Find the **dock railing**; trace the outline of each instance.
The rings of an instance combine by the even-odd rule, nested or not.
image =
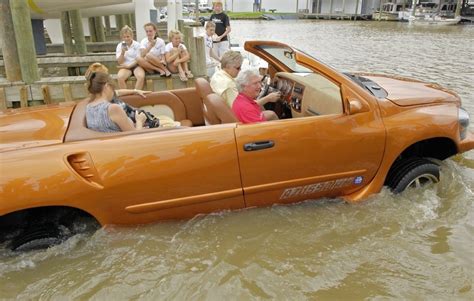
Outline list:
[[[30,85],[23,82],[11,82],[0,78],[0,109],[26,107],[74,100],[75,101],[84,99],[88,94],[86,87],[86,78],[82,75],[76,76],[66,76],[44,77]],[[85,56],[45,58],[38,58],[40,67],[53,66],[62,66],[66,68],[85,68],[95,61],[98,61],[106,65],[111,67],[111,72],[116,71],[115,54],[98,55],[90,54]],[[185,37],[184,41],[191,55],[190,68],[195,77],[206,77],[205,52],[204,37],[199,37],[194,35],[194,28],[187,26],[183,26],[183,29]],[[146,75],[145,84],[144,89],[154,91],[169,90],[190,87],[194,87],[194,80],[190,79],[186,82],[182,82],[176,74],[166,78],[155,75]],[[133,89],[135,82],[135,78],[133,77],[127,81],[127,87]],[[112,78],[116,81],[116,74],[112,74]]]

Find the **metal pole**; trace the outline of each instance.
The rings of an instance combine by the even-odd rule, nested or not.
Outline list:
[[[39,75],[34,42],[33,37],[33,32],[31,22],[31,18],[27,0],[10,0],[10,6],[16,40],[18,54],[22,76],[23,81],[29,84],[40,79]]]
[[[21,81],[21,71],[19,58],[17,49],[13,23],[10,7],[9,0],[0,0],[0,25],[2,29],[0,32],[0,46],[2,50],[3,54],[3,58],[7,80],[12,81]]]

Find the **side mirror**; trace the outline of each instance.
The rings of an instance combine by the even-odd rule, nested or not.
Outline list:
[[[359,113],[366,112],[370,111],[369,110],[369,108],[366,102],[356,99],[349,99],[348,102],[349,114],[352,115]]]

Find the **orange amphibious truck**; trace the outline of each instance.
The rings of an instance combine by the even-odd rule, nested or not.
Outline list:
[[[74,221],[90,218],[101,224],[140,224],[169,219],[188,218],[200,213],[299,201],[323,197],[341,197],[351,202],[357,202],[387,186],[395,192],[439,181],[439,161],[474,148],[474,134],[468,131],[469,115],[461,106],[458,95],[435,84],[385,75],[340,73],[304,53],[284,44],[265,41],[249,41],[244,48],[269,63],[262,94],[277,90],[281,91],[281,101],[271,108],[279,115],[280,120],[253,124],[239,124],[217,94],[213,94],[206,79],[196,79],[196,87],[169,91],[153,92],[144,99],[132,96],[122,98],[129,104],[155,112],[160,110],[179,122],[180,126],[111,134],[95,132],[85,127],[85,101],[5,111],[0,114],[0,243],[14,250],[44,247],[60,242],[75,232]]]

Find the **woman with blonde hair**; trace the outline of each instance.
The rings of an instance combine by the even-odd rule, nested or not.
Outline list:
[[[182,81],[186,81],[190,78],[194,77],[190,70],[189,71],[188,63],[190,60],[190,55],[186,47],[182,42],[182,33],[177,30],[171,30],[169,33],[169,38],[170,42],[165,46],[165,56],[168,67],[171,73],[179,73],[179,77]]]
[[[146,71],[151,73],[154,72],[158,72],[162,76],[171,76],[171,72],[167,69],[164,55],[165,53],[165,43],[163,39],[159,38],[158,34],[158,30],[155,24],[150,22],[144,25],[144,28],[147,36],[140,43],[140,55],[137,59],[138,65],[142,67]]]
[[[126,81],[132,74],[136,76],[136,81],[135,88],[141,90],[144,85],[145,76],[145,72],[142,67],[138,66],[137,59],[140,55],[140,45],[137,41],[133,40],[133,32],[131,28],[126,25],[121,29],[120,34],[122,41],[117,45],[116,50],[116,56],[119,70],[117,76],[118,84],[121,89],[126,89]]]

